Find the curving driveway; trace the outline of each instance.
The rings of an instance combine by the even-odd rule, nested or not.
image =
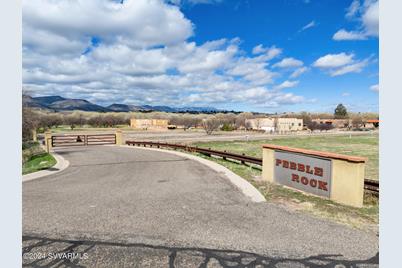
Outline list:
[[[237,263],[238,267],[253,267],[259,264],[263,267],[280,263],[284,267],[300,267],[343,264],[376,267],[378,262],[378,238],[374,235],[299,213],[290,212],[281,207],[268,202],[252,203],[222,175],[199,163],[173,154],[149,150],[110,146],[65,148],[57,152],[70,161],[70,166],[65,170],[54,175],[23,183],[23,252],[60,252],[66,250],[82,254],[87,253],[87,258],[71,259],[48,259],[42,260],[23,258],[24,264],[40,266],[59,265],[81,265],[85,267],[218,267]]]

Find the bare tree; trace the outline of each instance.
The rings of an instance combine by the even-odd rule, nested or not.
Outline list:
[[[352,121],[352,126],[357,129],[360,129],[363,125],[363,121],[362,117],[358,116],[357,116],[353,118]]]
[[[188,129],[192,127],[196,127],[200,122],[201,120],[199,118],[192,116],[186,116],[182,118],[184,119],[183,120],[182,123],[185,129]]]
[[[312,131],[320,129],[320,124],[316,123],[318,122],[312,121],[308,123],[307,124],[307,128],[311,130]]]
[[[23,100],[26,98],[30,98],[25,88],[22,91],[22,139],[23,141],[27,141],[32,139],[32,131],[36,129],[37,129],[39,121],[38,114],[32,108],[28,107],[27,102]]]
[[[213,117],[213,118],[204,119],[202,122],[202,126],[205,131],[208,134],[206,135],[210,135],[220,127],[221,123],[222,122],[218,119]]]
[[[32,108],[27,107],[23,107],[22,110],[22,139],[23,141],[27,141],[32,139],[32,131],[36,129],[37,129],[39,122],[38,116]]]
[[[244,112],[237,115],[235,123],[236,124],[236,128],[240,128],[243,127],[247,129],[248,127],[246,123],[246,119],[250,119],[253,118],[253,114],[249,112]]]
[[[302,119],[303,119],[303,124],[307,126],[308,125],[312,122],[312,118],[310,114],[306,112],[301,112],[299,116],[297,116],[297,118]]]
[[[332,129],[335,127],[331,124],[319,124],[319,129],[322,131],[323,130],[327,131]]]
[[[69,115],[64,118],[64,122],[65,124],[70,125],[71,130],[73,130],[76,126],[80,124],[81,123],[80,119],[81,120],[79,116],[72,114],[70,115]]]
[[[42,115],[38,115],[39,123],[38,123],[39,125],[37,126],[42,127],[46,129],[50,129],[53,127],[57,127],[62,124],[63,124],[63,118],[60,116],[56,114],[40,114]]]
[[[95,127],[100,127],[102,124],[102,117],[99,115],[95,116],[94,116],[88,119],[88,121],[87,121],[90,126]]]

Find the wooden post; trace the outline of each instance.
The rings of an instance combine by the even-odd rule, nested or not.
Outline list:
[[[117,129],[115,135],[116,145],[123,145],[123,141],[122,132],[120,129]]]
[[[37,133],[36,129],[33,129],[32,132],[32,139],[35,143],[37,140]]]
[[[52,147],[52,134],[50,130],[49,130],[45,132],[45,141],[46,151],[49,153]]]

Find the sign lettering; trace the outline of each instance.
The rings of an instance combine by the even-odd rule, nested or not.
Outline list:
[[[275,168],[274,173],[275,181],[284,185],[317,195],[326,197],[330,197],[331,164],[331,160],[309,156],[301,154],[275,151]]]

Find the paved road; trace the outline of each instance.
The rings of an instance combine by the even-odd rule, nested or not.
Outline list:
[[[93,267],[216,267],[278,267],[313,267],[317,265],[334,266],[342,262],[345,266],[363,264],[357,267],[378,267],[378,238],[373,235],[298,213],[288,211],[281,207],[270,203],[252,203],[222,175],[197,162],[171,154],[132,148],[108,146],[66,148],[58,152],[71,162],[66,170],[51,176],[23,183],[23,264],[39,267],[54,265]],[[65,251],[76,255],[55,255]],[[40,261],[41,254],[46,254],[46,258]]]

